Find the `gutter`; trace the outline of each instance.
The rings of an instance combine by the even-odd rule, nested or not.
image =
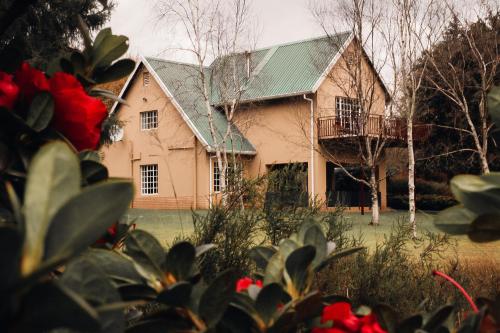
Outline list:
[[[310,103],[310,160],[311,168],[310,166],[311,174],[311,197],[314,201],[315,199],[315,174],[314,169],[315,171],[314,156],[314,104],[313,99],[310,98],[309,99],[305,93],[302,98]]]

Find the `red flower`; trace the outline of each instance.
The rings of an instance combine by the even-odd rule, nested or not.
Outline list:
[[[332,328],[315,328],[311,331],[314,333],[388,333],[382,329],[379,323],[377,322],[376,317],[373,313],[367,316],[359,317],[353,314],[349,303],[345,302],[338,302],[324,307],[321,319],[322,324],[332,322]]]
[[[19,92],[19,88],[13,81],[13,76],[3,72],[0,72],[0,107],[5,107],[9,109],[12,109],[17,99]]]
[[[257,280],[256,279],[255,284],[252,279],[248,277],[243,277],[245,278],[242,278],[237,281],[236,290],[237,292],[241,292],[247,290],[250,286],[254,284],[259,287],[262,288],[263,285],[261,280]]]
[[[30,104],[36,94],[42,91],[49,91],[49,82],[44,73],[32,67],[27,63],[23,62],[20,68],[16,71],[15,76],[15,81],[21,90],[21,93],[28,104]]]
[[[53,126],[70,140],[78,151],[89,149],[96,149],[99,142],[101,131],[101,125],[107,115],[107,110],[105,105],[99,99],[88,96],[83,87],[75,77],[65,73],[60,72],[55,74],[50,81],[50,91],[54,99],[55,104]]]

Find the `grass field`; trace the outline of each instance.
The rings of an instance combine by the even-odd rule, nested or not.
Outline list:
[[[137,228],[143,229],[149,232],[159,239],[163,246],[169,246],[176,237],[184,235],[189,236],[193,231],[193,225],[190,211],[165,211],[151,210],[131,209],[128,213],[126,217],[129,221],[135,221]],[[367,246],[373,247],[391,232],[394,224],[399,220],[404,220],[406,212],[402,211],[393,211],[381,213],[380,225],[376,227],[368,225],[370,221],[370,214],[361,215],[360,213],[345,213],[345,217],[353,224],[353,229],[349,232],[354,236],[362,236]],[[448,250],[444,255],[448,257],[457,255],[462,259],[471,259],[492,260],[500,263],[500,241],[484,244],[471,243],[466,236],[456,236],[451,239],[457,245]],[[418,233],[424,232],[441,233],[434,225],[433,220],[435,215],[430,213],[417,212]],[[204,211],[198,211],[198,213],[204,213]]]

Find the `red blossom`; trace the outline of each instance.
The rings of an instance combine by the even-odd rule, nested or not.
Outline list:
[[[54,113],[53,126],[73,143],[73,144],[78,151],[89,149],[96,149],[99,142],[101,131],[101,125],[107,115],[107,110],[105,105],[99,99],[91,97],[86,93],[83,87],[74,76],[60,72],[55,74],[50,81],[50,91],[54,99],[55,106]]]
[[[19,87],[15,84],[13,80],[13,76],[3,72],[0,72],[0,107],[6,107],[8,110],[13,108],[19,94]]]
[[[241,292],[247,290],[251,285],[255,285],[261,288],[262,288],[263,285],[261,280],[256,280],[254,284],[254,282],[251,278],[247,277],[243,277],[245,278],[242,278],[237,281],[236,290],[237,292]]]
[[[14,80],[21,90],[21,94],[26,102],[30,104],[37,93],[44,91],[49,91],[49,82],[47,78],[44,73],[30,66],[27,62],[23,62],[20,68],[16,71]]]
[[[322,324],[332,323],[331,327],[314,328],[311,333],[388,333],[382,329],[375,316],[373,313],[367,316],[359,317],[352,313],[351,305],[346,302],[338,302],[324,307],[321,319]]]

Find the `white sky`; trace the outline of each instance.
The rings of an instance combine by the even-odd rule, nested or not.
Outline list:
[[[122,34],[129,37],[131,46],[130,51],[132,55],[154,56],[172,60],[189,61],[189,56],[175,49],[182,41],[175,40],[176,34],[167,31],[157,24],[155,14],[152,9],[153,0],[117,0],[117,6],[113,13],[109,24],[115,34]],[[251,0],[252,14],[258,18],[260,28],[257,41],[257,47],[261,47],[319,36],[323,35],[323,31],[316,23],[309,10],[308,5],[309,0]]]

